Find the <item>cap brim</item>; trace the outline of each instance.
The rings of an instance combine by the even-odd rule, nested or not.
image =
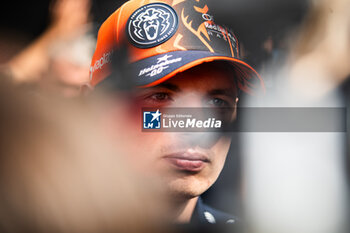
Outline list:
[[[226,61],[231,63],[235,68],[237,85],[239,89],[249,94],[254,95],[258,93],[265,93],[265,88],[264,83],[258,72],[253,69],[253,68],[243,61],[238,59],[206,51],[175,51],[147,58],[132,64],[132,70],[134,74],[134,77],[137,77],[136,84],[140,87],[152,87],[164,82],[179,73],[188,70],[205,62],[220,61]]]

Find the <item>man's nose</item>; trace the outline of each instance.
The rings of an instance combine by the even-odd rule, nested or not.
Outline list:
[[[181,132],[176,136],[180,137],[183,144],[186,145],[191,148],[199,147],[205,149],[209,149],[217,143],[220,138],[223,135],[217,132]]]

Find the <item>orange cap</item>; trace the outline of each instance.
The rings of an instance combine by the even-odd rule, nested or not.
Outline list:
[[[95,86],[111,74],[111,62],[113,52],[121,48],[126,49],[128,53],[128,68],[137,85],[143,87],[150,87],[163,82],[178,73],[205,62],[221,60],[230,62],[235,68],[238,88],[252,95],[258,89],[265,90],[263,81],[258,73],[246,63],[240,60],[238,40],[231,30],[216,24],[204,0],[132,0],[127,2],[111,15],[102,25],[99,31],[96,50],[93,57],[90,69],[90,85]]]

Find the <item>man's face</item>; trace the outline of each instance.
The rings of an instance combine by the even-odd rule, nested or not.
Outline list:
[[[134,146],[140,148],[140,152],[132,156],[132,160],[144,169],[146,167],[151,171],[164,180],[167,185],[167,190],[172,194],[181,197],[190,198],[198,196],[208,189],[216,180],[223,167],[231,142],[231,138],[223,134],[208,132],[202,133],[188,132],[184,133],[174,132],[160,132],[154,133],[142,132],[139,127],[139,132],[134,141]],[[163,107],[180,108],[213,108],[213,110],[222,107],[229,107],[236,108],[237,100],[237,93],[236,88],[232,79],[232,74],[219,68],[214,64],[206,63],[197,67],[181,73],[161,84],[152,88],[137,89],[135,96],[136,106],[140,107],[165,108]],[[141,126],[140,119],[134,121],[134,125]]]

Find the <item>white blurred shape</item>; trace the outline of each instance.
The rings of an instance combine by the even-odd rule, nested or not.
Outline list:
[[[247,216],[254,232],[303,233],[316,233],[343,232],[344,223],[346,219],[346,187],[344,178],[343,157],[344,152],[342,143],[344,134],[340,133],[246,133],[243,138],[245,142],[244,147],[246,198],[246,204]]]

